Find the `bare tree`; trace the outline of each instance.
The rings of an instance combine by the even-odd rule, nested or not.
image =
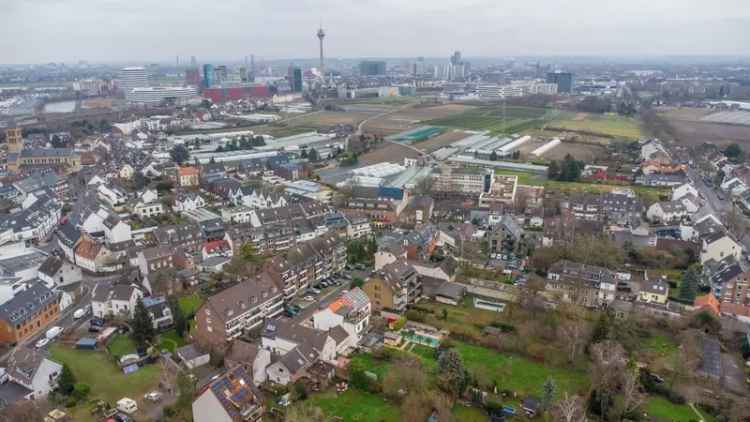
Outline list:
[[[587,421],[583,407],[583,400],[577,395],[570,396],[566,391],[560,400],[556,404],[553,410],[555,420],[567,422],[582,422]]]
[[[581,320],[569,320],[562,324],[562,332],[565,338],[565,339],[569,362],[573,363],[581,352],[587,341],[585,321]]]
[[[610,340],[606,340],[595,344],[591,347],[592,369],[592,387],[595,389],[600,400],[600,408],[603,416],[608,412],[607,406],[611,397],[613,397],[620,383],[621,378],[627,363],[625,350],[619,343]]]
[[[622,416],[624,417],[639,408],[644,402],[644,396],[640,390],[640,384],[639,375],[636,369],[626,370],[623,376],[621,387],[621,391],[623,399],[622,402]]]
[[[13,422],[25,420],[32,421],[42,421],[51,408],[50,403],[43,399],[39,399],[37,400],[19,400],[4,410],[0,416],[0,422]]]

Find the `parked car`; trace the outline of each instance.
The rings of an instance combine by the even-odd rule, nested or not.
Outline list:
[[[51,328],[46,332],[46,339],[51,340],[55,338],[61,334],[63,330],[63,328],[58,326],[55,326]]]
[[[75,310],[73,314],[73,319],[76,320],[83,318],[86,314],[86,310],[82,308]]]
[[[40,349],[46,346],[50,341],[51,340],[45,337],[42,337],[36,342],[35,347],[38,349]]]
[[[4,384],[5,383],[9,380],[9,376],[7,372],[5,367],[0,367],[0,384]]]
[[[144,399],[150,401],[155,402],[161,400],[162,396],[163,395],[159,392],[158,391],[154,391],[147,393],[144,395]]]
[[[309,295],[308,295],[303,298],[303,299],[307,301],[313,301],[316,299],[313,296]]]

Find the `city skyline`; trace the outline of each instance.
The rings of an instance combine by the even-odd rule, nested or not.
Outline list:
[[[211,13],[199,13],[207,4],[193,0],[182,0],[178,9],[171,1],[153,4],[140,0],[126,3],[110,0],[95,3],[90,0],[41,0],[33,2],[10,0],[0,5],[0,23],[10,33],[23,34],[24,43],[18,43],[19,36],[0,39],[0,55],[5,64],[89,61],[102,62],[161,61],[176,55],[187,58],[193,55],[213,60],[223,57],[242,57],[250,51],[265,59],[314,58],[319,54],[315,32],[321,23],[326,32],[326,57],[332,59],[348,57],[441,57],[458,48],[470,57],[533,56],[596,56],[669,55],[750,56],[750,7],[744,1],[728,0],[709,6],[695,0],[687,1],[665,0],[654,2],[638,1],[601,7],[591,0],[579,0],[566,11],[549,2],[549,8],[514,0],[503,4],[487,1],[457,0],[442,4],[416,0],[403,5],[391,0],[345,1],[255,1],[250,4],[232,0],[210,5]]]

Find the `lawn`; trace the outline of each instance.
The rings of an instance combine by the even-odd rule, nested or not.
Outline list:
[[[558,116],[558,111],[539,108],[512,106],[505,106],[505,114],[501,105],[479,107],[451,116],[426,122],[428,125],[444,126],[474,130],[486,130],[496,133],[506,133],[521,132],[528,129],[541,127],[545,121]]]
[[[159,365],[148,365],[131,374],[125,375],[115,363],[111,361],[105,353],[94,351],[77,350],[58,344],[53,344],[50,348],[51,359],[68,365],[78,382],[88,384],[91,388],[91,399],[103,399],[114,405],[116,401],[124,397],[128,397],[138,400],[146,393],[158,385],[161,369]]]
[[[357,363],[361,364],[366,370],[375,374],[378,376],[378,380],[382,381],[390,366],[390,362],[383,360],[375,359],[371,354],[362,353],[351,356],[351,364]]]
[[[494,322],[507,320],[505,314],[476,308],[474,308],[470,299],[465,301],[458,307],[431,302],[419,303],[420,307],[432,310],[432,314],[423,313],[426,323],[451,332],[468,332],[478,335],[482,335],[481,328]],[[442,319],[442,313],[444,308],[447,312],[448,319]]]
[[[488,418],[487,414],[481,410],[475,407],[469,407],[458,404],[453,409],[452,421],[459,422],[486,422]]]
[[[173,353],[176,349],[185,345],[185,340],[181,337],[177,335],[176,331],[173,329],[162,333],[159,337],[159,350],[168,350]]]
[[[187,319],[193,316],[197,311],[204,301],[204,300],[197,292],[187,296],[179,297],[178,302],[183,314]]]
[[[689,405],[678,405],[673,403],[662,397],[652,397],[646,402],[645,409],[649,416],[665,420],[677,422],[688,422],[698,420],[698,416]],[[708,415],[702,415],[704,420],[711,420]]]
[[[643,344],[643,350],[651,352],[656,353],[660,355],[668,355],[677,351],[678,349],[677,345],[672,340],[667,337],[663,335],[654,335],[645,340]]]
[[[668,189],[646,186],[624,185],[615,185],[595,183],[579,182],[564,182],[546,179],[546,177],[522,171],[497,170],[496,175],[513,175],[518,176],[518,183],[522,185],[542,186],[546,189],[569,193],[576,193],[580,192],[593,193],[601,193],[624,188],[632,189],[635,193],[642,197],[646,202],[651,203],[659,201],[661,195],[669,193]]]
[[[397,422],[401,420],[398,407],[390,403],[381,396],[350,388],[346,392],[339,394],[332,392],[328,392],[312,395],[309,399],[313,405],[319,407],[328,415],[332,417],[336,416],[341,417],[344,422]]]
[[[136,345],[129,336],[122,334],[116,334],[113,338],[107,347],[110,353],[111,354],[118,359],[123,356],[129,354],[136,353]]]
[[[566,113],[565,118],[553,121],[549,124],[550,128],[557,128],[565,130],[580,131],[612,137],[634,139],[639,139],[641,136],[640,124],[638,119],[612,114],[598,115],[580,113],[572,116]]]
[[[564,391],[571,393],[583,392],[587,387],[588,382],[586,373],[564,368],[557,368],[534,362],[523,357],[498,353],[490,349],[456,341],[456,349],[462,358],[467,369],[474,374],[483,374],[496,381],[500,388],[512,390],[522,395],[530,394],[541,395],[542,386],[546,379],[551,378],[555,381],[558,395]]]

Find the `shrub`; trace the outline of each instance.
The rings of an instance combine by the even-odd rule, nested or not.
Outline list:
[[[490,324],[491,326],[499,329],[503,332],[505,333],[509,333],[516,332],[516,328],[512,325],[504,322],[499,321],[495,321]]]
[[[90,386],[84,383],[76,383],[73,390],[72,395],[75,399],[79,401],[85,399],[89,394],[91,390]]]
[[[405,314],[406,318],[409,320],[417,322],[424,323],[426,320],[425,316],[419,312],[414,310],[407,310]]]

